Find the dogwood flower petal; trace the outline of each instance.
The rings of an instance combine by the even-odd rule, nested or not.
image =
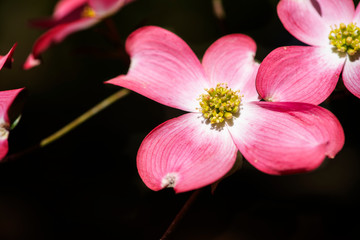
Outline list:
[[[134,32],[127,38],[126,45],[126,49],[131,58],[131,63],[127,75],[121,75],[106,82],[127,88],[162,104],[187,111],[194,112],[199,107],[198,98],[200,94],[205,93],[204,88],[209,88],[209,83],[205,76],[204,70],[199,60],[187,44],[183,40],[173,33],[159,27],[151,26],[140,28]]]
[[[357,97],[360,98],[360,64],[359,57],[360,56],[357,55],[353,56],[349,56],[347,60],[344,67],[342,75],[344,84],[348,90],[352,93]]]
[[[360,4],[358,4],[356,8],[356,10],[353,18],[353,22],[354,22],[358,25],[356,26],[360,26]]]
[[[22,87],[21,89],[17,89],[4,91],[0,91],[0,160],[7,154],[8,150],[8,143],[7,141],[9,133],[10,127],[10,120],[8,115],[8,111],[9,111],[11,105],[19,93],[19,92],[23,90]]]
[[[4,56],[0,56],[0,70],[4,67],[11,67],[12,61],[13,61],[12,57],[14,53],[15,47],[16,49],[17,44],[15,43],[8,53]]]
[[[40,55],[52,45],[60,42],[64,39],[69,35],[74,32],[88,28],[96,24],[100,20],[96,18],[83,18],[76,21],[70,23],[64,24],[59,25],[53,28],[46,32],[38,38],[33,47],[32,52],[28,57],[22,67],[26,70],[36,66],[40,64]]]
[[[234,120],[234,124],[229,129],[236,145],[245,158],[256,168],[268,174],[286,174],[311,171],[316,168],[322,163],[326,156],[333,158],[342,147],[344,143],[344,134],[341,125],[334,115],[325,109],[311,104],[301,103],[297,103],[252,102],[244,104],[239,118]]]
[[[264,59],[259,69],[256,81],[256,86],[260,96],[266,100],[278,102],[305,102],[314,104],[318,104],[324,101],[331,93],[334,90],[346,58],[333,53],[330,48],[320,47],[296,46],[281,47],[274,50]]]
[[[254,61],[254,58],[256,50],[256,44],[252,38],[242,34],[232,34],[221,38],[212,44],[206,51],[202,62],[207,76],[210,80],[210,85],[215,86],[219,83],[227,83],[230,88],[235,89],[239,89],[244,96],[243,101],[254,101],[259,99],[259,97],[255,87],[255,82],[256,74],[260,65]]]
[[[341,23],[350,23],[352,20],[355,10],[355,8],[353,0],[340,0],[342,1],[336,0],[312,0],[313,4],[314,4],[318,3],[320,14],[321,16],[328,25],[331,26],[335,24],[339,25]]]
[[[310,45],[321,46],[328,45],[329,41],[328,39],[328,35],[331,29],[330,27],[320,15],[316,8],[315,3],[317,1],[307,0],[281,0],[277,7],[277,12],[280,19],[285,28],[294,36],[301,41]]]
[[[155,128],[143,141],[138,151],[137,162],[138,169],[140,176],[146,185],[151,189],[156,191],[168,187],[173,187],[176,193],[188,191],[202,187],[212,183],[224,176],[231,169],[235,162],[237,150],[229,133],[226,128],[220,129],[212,128],[210,124],[205,124],[201,114],[195,113],[188,113],[176,118],[169,120]]]

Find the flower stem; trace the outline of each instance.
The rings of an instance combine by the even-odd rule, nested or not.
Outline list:
[[[22,157],[22,156],[32,152],[37,149],[44,147],[58,139],[77,127],[84,122],[104,109],[109,106],[116,101],[128,95],[131,92],[127,89],[121,89],[121,90],[113,94],[102,101],[86,112],[65,126],[51,135],[42,140],[40,143],[26,149],[18,153],[13,154],[8,156],[1,161],[4,162]]]
[[[195,201],[200,193],[202,189],[197,189],[199,190],[194,191],[187,201],[185,203],[181,210],[178,213],[167,229],[163,235],[160,239],[161,240],[165,240],[172,232],[184,216]]]

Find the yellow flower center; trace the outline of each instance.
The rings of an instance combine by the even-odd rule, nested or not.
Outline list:
[[[81,14],[81,17],[86,18],[91,18],[96,17],[96,11],[95,13],[94,9],[87,5],[88,6],[85,6]]]
[[[197,109],[203,113],[204,118],[209,119],[211,124],[222,123],[226,119],[232,119],[234,114],[236,114],[239,110],[240,103],[243,96],[239,94],[239,91],[233,91],[232,89],[228,88],[227,84],[217,84],[216,88],[204,89],[208,94],[201,94],[198,100],[201,108]]]
[[[360,48],[360,28],[356,26],[356,23],[351,23],[347,25],[343,23],[342,22],[338,28],[335,24],[335,29],[332,28],[332,29],[329,35],[330,44],[336,47],[338,51],[342,52],[347,53],[350,55],[353,55],[357,53]]]

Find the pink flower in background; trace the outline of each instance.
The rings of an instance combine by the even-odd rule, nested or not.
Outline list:
[[[140,176],[146,185],[153,190],[159,190],[166,187],[173,187],[176,192],[184,192],[211,184],[226,174],[234,164],[238,149],[254,167],[268,174],[285,174],[310,171],[318,167],[326,156],[334,157],[344,144],[344,136],[342,128],[335,116],[326,109],[311,104],[292,102],[260,102],[255,85],[255,78],[259,65],[254,60],[256,44],[250,37],[240,34],[233,34],[221,38],[211,45],[205,54],[201,63],[186,43],[176,35],[159,27],[150,26],[141,28],[130,35],[126,42],[126,48],[131,58],[131,64],[128,72],[107,82],[127,88],[165,105],[187,111],[184,115],[164,122],[147,135],[140,146],[137,157],[137,165]],[[143,116],[140,110],[139,115],[145,122],[149,116]]]
[[[51,28],[37,39],[33,47],[32,52],[28,57],[23,66],[24,69],[29,69],[40,64],[40,54],[50,47],[51,44],[60,42],[66,38],[69,35],[77,31],[86,29],[96,24],[105,18],[115,13],[125,5],[133,1],[134,0],[60,0],[55,7],[53,15],[51,19],[35,21],[32,24],[40,27]]]
[[[259,70],[257,81],[257,87],[261,96],[274,101],[299,101],[318,104],[325,100],[335,88],[341,72],[345,87],[356,96],[360,98],[360,9],[360,5],[355,9],[353,0],[281,0],[277,6],[278,15],[285,28],[294,36],[301,41],[312,46],[300,46],[280,47],[271,52],[264,60]],[[288,94],[290,90],[292,94]]]
[[[24,90],[21,88],[22,89],[17,89],[4,91],[0,91],[0,160],[7,154],[8,150],[8,141],[7,141],[9,133],[10,127],[10,120],[8,114],[11,105],[20,91]],[[4,65],[10,67],[12,62],[12,56],[16,47],[16,43],[5,56],[0,56],[0,71]]]

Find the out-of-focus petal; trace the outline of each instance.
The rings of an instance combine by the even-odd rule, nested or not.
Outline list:
[[[82,7],[89,1],[87,0],[61,0],[56,4],[53,16],[54,19],[58,19],[63,18],[67,15],[68,15],[73,11],[80,7]]]
[[[39,60],[40,54],[49,48],[53,44],[59,43],[72,33],[78,31],[91,27],[100,20],[96,18],[84,18],[67,24],[62,24],[55,27],[46,32],[38,38],[33,47],[32,52],[28,57],[23,67],[26,70],[40,64],[38,60]]]
[[[0,71],[3,67],[7,67],[10,68],[12,64],[13,60],[12,56],[13,56],[15,48],[16,48],[17,44],[18,43],[15,43],[8,53],[4,56],[0,56]]]
[[[229,128],[235,143],[243,155],[253,166],[262,171],[269,174],[286,174],[310,171],[318,167],[327,156],[333,158],[343,146],[344,142],[344,135],[343,130],[339,122],[333,114],[325,109],[311,104],[301,103],[283,103],[253,102],[245,104],[239,118],[234,120],[233,126]]]
[[[353,56],[348,57],[347,61],[346,61],[342,75],[344,84],[348,90],[352,93],[357,97],[360,98],[360,55],[358,54]]]
[[[168,187],[173,187],[176,192],[185,192],[205,186],[214,182],[222,177],[231,169],[235,162],[237,150],[229,133],[225,127],[221,130],[211,128],[211,124],[205,124],[203,119],[200,114],[194,113],[189,113],[176,118],[172,119],[160,125],[151,132],[143,141],[138,152],[137,161],[138,170],[141,177],[145,184],[151,189],[156,191]]]
[[[352,21],[355,10],[355,8],[353,0],[340,0],[342,1],[336,0],[311,0],[312,3],[313,1],[313,5],[317,5],[319,9],[318,9],[322,17],[326,23],[330,26],[337,24],[338,27],[340,23],[342,23],[348,24]]]
[[[329,44],[328,36],[331,30],[330,26],[328,25],[320,15],[313,3],[315,1],[307,0],[281,0],[278,5],[277,8],[278,15],[285,28],[294,36],[301,41],[310,45],[323,46]]]
[[[266,57],[260,66],[256,81],[256,87],[261,97],[269,101],[282,102],[305,102],[314,104],[318,104],[324,101],[331,93],[334,90],[346,58],[341,56],[336,52],[332,52],[331,48],[317,47],[289,46],[291,47],[281,47],[274,50]]]
[[[240,93],[244,95],[244,101],[251,101],[258,100],[258,94],[255,87],[255,79],[259,64],[254,61],[254,58],[256,50],[256,43],[248,36],[241,34],[232,34],[221,38],[211,45],[206,52],[203,58],[203,65],[208,78],[210,79],[210,84],[214,87],[219,83],[227,83],[229,87],[235,90],[240,90]]]
[[[187,111],[196,111],[199,106],[197,99],[202,93],[205,93],[204,88],[209,88],[209,83],[206,79],[204,70],[199,60],[187,44],[183,40],[173,33],[159,27],[151,26],[138,29],[129,36],[126,42],[126,49],[131,58],[131,62],[129,70],[126,75],[121,75],[106,82],[127,88],[165,105]]]
[[[125,5],[135,0],[89,0],[89,5],[94,9],[96,13],[103,17],[106,16],[112,15]]]

